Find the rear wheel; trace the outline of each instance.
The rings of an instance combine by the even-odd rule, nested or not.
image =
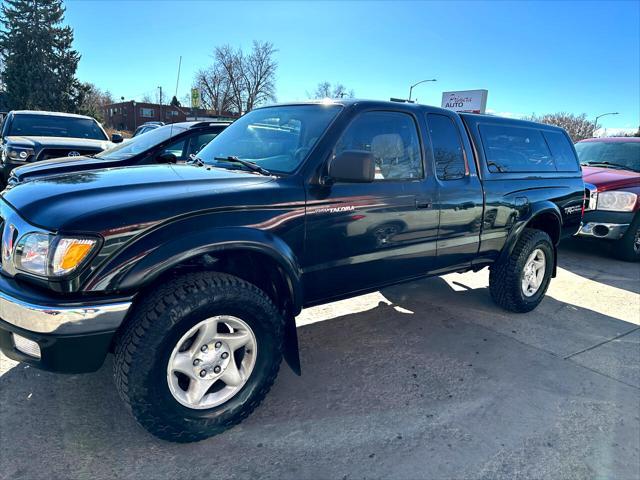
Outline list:
[[[549,286],[554,262],[554,250],[550,237],[545,232],[532,229],[525,229],[518,241],[511,255],[502,261],[498,262],[491,267],[490,274],[490,292],[493,299],[498,305],[507,310],[520,313],[531,311],[540,303]]]
[[[254,285],[227,274],[202,272],[184,275],[169,281],[140,301],[117,343],[114,370],[118,391],[137,421],[152,434],[165,440],[181,442],[197,441],[217,434],[239,423],[251,413],[265,397],[276,377],[282,357],[283,320],[268,296]]]
[[[615,243],[614,253],[617,258],[627,261],[640,261],[640,214],[637,214],[636,217],[627,230],[622,238]]]

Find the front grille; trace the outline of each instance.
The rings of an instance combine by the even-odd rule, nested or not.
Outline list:
[[[98,148],[89,149],[85,148],[84,149],[64,148],[58,148],[54,149],[51,148],[47,149],[43,149],[38,156],[37,161],[63,157],[74,156],[69,154],[88,155],[92,155],[101,152],[102,150]]]

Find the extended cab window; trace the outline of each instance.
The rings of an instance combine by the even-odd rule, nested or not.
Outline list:
[[[406,180],[423,178],[423,169],[419,139],[415,122],[410,115],[398,112],[373,111],[361,114],[349,125],[336,145],[335,154],[348,150],[370,151],[373,155],[376,165],[375,180]]]
[[[479,127],[488,168],[491,173],[514,172],[555,172],[556,170],[551,153],[540,131],[532,128],[500,125],[481,125]]]
[[[568,137],[564,134],[560,132],[548,131],[544,131],[543,134],[546,141],[552,153],[557,171],[565,171],[574,172],[579,170],[579,163]]]
[[[450,118],[444,115],[436,114],[428,114],[427,119],[429,131],[433,148],[437,177],[441,180],[450,180],[463,178],[468,172],[460,137],[457,128]]]

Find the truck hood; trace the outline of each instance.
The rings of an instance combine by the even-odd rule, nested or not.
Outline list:
[[[213,208],[232,207],[238,204],[220,193],[232,192],[236,195],[241,195],[259,184],[271,181],[275,178],[241,171],[185,165],[156,165],[92,170],[41,177],[6,189],[2,194],[3,198],[27,221],[36,226],[55,231],[96,232],[117,229],[136,224],[149,225],[176,216]]]
[[[640,185],[640,173],[628,170],[615,169],[611,168],[582,166],[583,176],[583,180],[587,183],[595,185],[599,191],[613,190],[627,187]]]
[[[105,160],[98,158],[83,156],[76,156],[74,157],[65,157],[46,160],[28,164],[18,167],[11,171],[11,175],[19,182],[28,181],[34,178],[55,174],[84,171],[94,169],[113,167],[123,163],[123,160]]]
[[[7,141],[18,146],[30,147],[36,149],[44,147],[79,149],[94,148],[104,150],[114,145],[107,140],[100,140],[80,138],[62,137],[32,136],[6,136]]]

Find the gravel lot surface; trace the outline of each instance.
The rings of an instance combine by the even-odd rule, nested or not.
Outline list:
[[[364,478],[495,479],[542,478],[555,479],[640,479],[640,265],[611,260],[603,247],[573,242],[560,248],[560,271],[539,309],[524,315],[511,315],[492,305],[487,291],[487,271],[424,280],[308,310],[298,317],[303,376],[297,378],[285,365],[264,404],[243,424],[220,436],[195,444],[170,444],[151,437],[125,411],[115,391],[111,376],[111,359],[94,375],[55,375],[22,366],[0,355],[0,479],[105,478],[197,478],[360,479]]]

